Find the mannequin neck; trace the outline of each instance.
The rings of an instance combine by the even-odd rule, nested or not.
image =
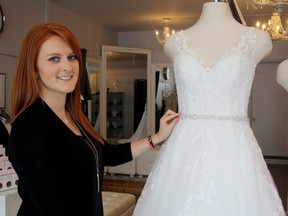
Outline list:
[[[215,24],[217,23],[221,24],[226,23],[230,21],[236,22],[232,14],[228,3],[222,2],[208,2],[203,5],[203,9],[200,17],[197,23],[202,25],[204,24],[211,25],[211,23]]]

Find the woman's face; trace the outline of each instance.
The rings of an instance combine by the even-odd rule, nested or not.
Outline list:
[[[42,44],[36,63],[37,67],[40,85],[40,94],[43,99],[51,97],[59,97],[66,96],[66,94],[72,92],[75,88],[79,75],[79,63],[75,55],[70,47],[63,39],[58,36],[52,36],[46,41]]]

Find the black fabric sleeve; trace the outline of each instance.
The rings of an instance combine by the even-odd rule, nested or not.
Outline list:
[[[133,158],[131,150],[131,143],[127,143],[114,145],[106,143],[103,146],[103,153],[104,151],[103,160],[103,165],[106,166],[115,166],[126,163],[132,160]]]
[[[9,134],[3,122],[0,120],[0,144],[3,144],[4,147],[7,147],[8,140],[9,138]]]

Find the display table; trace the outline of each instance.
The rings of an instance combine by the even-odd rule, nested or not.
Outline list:
[[[16,216],[19,208],[21,204],[21,199],[18,194],[17,189],[10,189],[12,190],[7,190],[0,192],[0,216]]]

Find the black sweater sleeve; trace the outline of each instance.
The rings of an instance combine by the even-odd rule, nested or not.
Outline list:
[[[104,154],[103,159],[103,165],[106,166],[114,166],[118,165],[131,161],[133,158],[131,150],[131,143],[128,143],[113,145],[106,143],[103,146],[103,150]]]
[[[3,122],[0,120],[0,144],[3,144],[4,147],[7,147],[8,140],[9,138],[9,134]]]

